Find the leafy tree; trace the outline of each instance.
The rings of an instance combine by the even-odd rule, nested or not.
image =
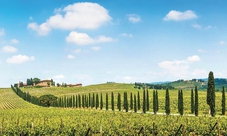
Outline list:
[[[118,104],[117,105],[120,112],[121,110],[121,96],[119,92],[118,95]]]
[[[138,109],[139,111],[141,107],[140,104],[140,94],[138,90],[138,97],[137,95],[138,99],[137,97],[138,103]]]
[[[193,89],[191,89],[191,112],[193,115],[195,107],[194,96]]]
[[[222,90],[222,115],[225,115],[226,107],[225,109],[226,102],[225,93],[225,89],[223,85]]]
[[[166,115],[169,115],[170,113],[170,104],[169,91],[167,87],[166,91],[165,102],[165,111]]]
[[[60,85],[61,84],[57,83],[57,87],[60,87]]]
[[[57,101],[57,97],[51,94],[46,94],[48,95],[43,95],[39,97],[40,104],[41,103],[45,105],[45,106],[49,107],[54,103]]]
[[[36,86],[40,81],[40,79],[38,78],[33,78],[32,81]]]
[[[114,93],[112,91],[111,96],[111,106],[113,112],[114,110]]]
[[[211,115],[213,118],[215,115],[215,86],[213,73],[214,72],[210,71],[208,78],[207,94],[207,103],[210,107]]]
[[[198,93],[197,86],[195,86],[195,110],[194,110],[195,112],[195,116],[198,116],[198,103],[199,105],[198,100]]]

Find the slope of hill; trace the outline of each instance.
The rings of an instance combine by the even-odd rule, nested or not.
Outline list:
[[[38,107],[38,106],[31,104],[25,101],[21,98],[16,95],[11,89],[12,88],[8,88],[6,89],[0,89],[0,110],[10,109],[14,109],[29,108],[33,108]]]

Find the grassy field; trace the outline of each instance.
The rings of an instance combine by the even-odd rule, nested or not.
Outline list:
[[[120,93],[123,101],[123,93],[126,92],[128,93],[128,100],[130,100],[130,93],[138,95],[138,91],[140,93],[141,103],[141,108],[142,106],[142,100],[143,90],[141,89],[135,89],[133,84],[108,83],[106,84],[101,84],[82,87],[78,88],[68,87],[56,87],[34,88],[21,88],[22,91],[27,92],[32,95],[38,96],[38,97],[44,94],[52,94],[58,97],[65,96],[71,96],[73,95],[93,93],[98,94],[102,93],[104,102],[104,106],[105,105],[105,101],[106,95],[104,94],[108,93],[109,97],[109,106],[110,104],[110,93],[114,91],[115,103],[115,110],[117,107],[117,94]],[[208,105],[206,103],[206,91],[202,90],[199,90],[199,114],[207,114],[209,109]],[[171,113],[178,113],[177,105],[178,99],[178,90],[170,90],[170,105]],[[183,90],[184,104],[184,113],[186,114],[190,114],[191,110],[190,109],[191,93],[191,89],[189,90]],[[158,90],[159,100],[159,112],[163,113],[164,111],[165,113],[165,90]],[[221,92],[216,92],[216,106],[217,114],[218,116],[221,112]],[[152,104],[153,95],[152,97],[153,91],[153,89],[149,89],[149,96],[150,110],[152,113],[153,102]]]
[[[219,116],[221,107],[221,92],[216,92],[216,101],[217,117],[211,117],[207,114],[208,108],[206,104],[206,91],[199,91],[199,117],[192,116],[188,116],[190,112],[190,90],[184,90],[184,102],[185,116],[175,115],[167,116],[163,114],[164,110],[165,90],[158,90],[159,94],[159,114],[157,115],[151,114],[152,108],[144,115],[140,110],[137,114],[130,111],[128,113],[116,111],[85,108],[56,108],[52,107],[50,108],[40,107],[29,103],[20,98],[10,89],[0,89],[0,100],[1,104],[0,113],[0,135],[18,135],[22,134],[37,135],[85,135],[89,128],[92,130],[93,135],[136,135],[140,132],[141,128],[145,128],[141,132],[141,134],[148,135],[156,134],[161,135],[175,135],[181,124],[185,126],[179,130],[179,134],[190,135],[212,135],[210,134],[216,135],[220,134],[227,135],[227,126],[226,122],[227,120],[226,116]],[[99,85],[95,85],[78,88],[59,88],[55,87],[45,88],[22,88],[23,91],[29,91],[30,94],[38,96],[45,94],[53,94],[59,97],[66,95],[68,96],[73,95],[93,93],[101,93],[105,94],[107,91],[110,97],[110,92],[114,92],[116,98],[117,93],[121,93],[126,92],[135,94],[140,93],[141,101],[142,104],[142,90],[134,89],[132,84],[101,84]],[[170,90],[171,113],[177,113],[177,94],[178,90]],[[150,107],[152,107],[152,90],[149,90],[150,94]],[[212,131],[211,128],[215,125],[216,121],[218,123]]]

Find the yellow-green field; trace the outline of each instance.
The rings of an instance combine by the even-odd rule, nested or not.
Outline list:
[[[136,113],[130,111],[128,112],[105,110],[86,108],[61,108],[49,107],[51,108],[40,107],[29,103],[20,98],[10,89],[0,89],[0,135],[18,135],[22,134],[35,135],[73,135],[85,135],[90,128],[89,134],[93,133],[93,135],[138,135],[138,133],[146,135],[175,135],[182,123],[183,127],[179,130],[179,135],[220,135],[218,134],[227,135],[227,120],[226,116],[220,116],[221,110],[221,92],[216,93],[216,103],[217,117],[211,117],[207,114],[208,110],[208,106],[206,104],[206,91],[199,91],[199,116],[195,117],[190,114],[190,90],[184,90],[184,100],[185,116],[181,116],[177,114],[177,90],[170,90],[171,111],[172,115],[168,116],[164,115],[164,106],[165,90],[158,90],[159,94],[159,114],[157,115],[152,114],[152,90],[149,90],[150,94],[150,110],[145,114],[141,113],[141,110]],[[53,94],[59,97],[64,96],[93,93],[102,93],[104,97],[104,103],[105,101],[105,94],[107,91],[110,96],[110,92],[114,92],[116,98],[118,92],[122,93],[125,92],[137,94],[139,90],[142,104],[142,90],[134,89],[132,84],[102,84],[100,85],[96,85],[77,88],[59,88],[55,87],[45,88],[22,88],[22,91],[29,91],[30,95],[40,96],[44,94]],[[217,123],[213,130],[211,128]]]

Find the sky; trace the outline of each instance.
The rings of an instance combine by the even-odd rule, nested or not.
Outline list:
[[[111,82],[117,82],[122,83],[172,81],[180,79],[207,78],[210,71],[214,71],[214,78],[227,78],[227,5],[227,1],[223,0],[190,0],[186,1],[176,0],[166,1],[168,0],[93,0],[88,1],[66,0],[50,0],[46,1],[34,0],[0,0],[0,87],[7,87],[19,81],[26,82],[27,78],[53,79],[57,83],[62,83],[73,84],[80,83],[87,85]]]

